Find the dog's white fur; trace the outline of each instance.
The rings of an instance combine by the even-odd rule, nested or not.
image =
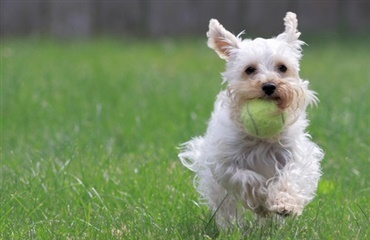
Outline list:
[[[305,132],[308,122],[306,118],[306,107],[316,103],[317,99],[314,92],[308,89],[308,81],[299,78],[299,61],[301,57],[301,47],[304,43],[298,39],[300,34],[297,30],[297,19],[294,13],[288,12],[284,18],[285,26],[285,31],[276,37],[269,39],[258,38],[253,40],[247,39],[243,40],[229,32],[215,19],[210,20],[208,35],[208,46],[216,51],[221,58],[226,60],[226,69],[222,76],[228,88],[218,94],[208,128],[204,136],[194,138],[190,141],[182,145],[182,151],[179,155],[181,162],[188,168],[196,173],[195,184],[204,201],[216,215],[217,223],[221,226],[228,226],[236,222],[240,224],[245,209],[250,209],[260,217],[267,217],[276,214],[285,216],[290,215],[300,215],[305,205],[313,199],[321,175],[320,162],[323,157],[323,152],[316,144],[312,142],[309,134]],[[244,129],[240,119],[240,108],[249,100],[256,98],[275,100],[281,111],[287,112],[288,117],[287,122],[281,134],[275,137],[264,139],[250,135]],[[275,93],[268,95],[262,89],[263,83],[272,83],[276,85]],[[246,69],[251,66],[256,70],[252,73],[246,73]]]

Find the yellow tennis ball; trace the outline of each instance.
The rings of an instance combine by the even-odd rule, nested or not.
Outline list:
[[[246,132],[251,135],[262,138],[269,138],[274,137],[281,133],[285,124],[286,113],[281,112],[274,101],[265,100],[261,99],[254,99],[249,101],[242,107],[241,112],[241,119],[245,128]]]

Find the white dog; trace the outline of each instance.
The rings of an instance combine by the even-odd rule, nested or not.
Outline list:
[[[198,191],[216,216],[217,223],[222,227],[237,223],[241,223],[245,209],[250,209],[259,217],[267,217],[276,214],[283,216],[294,215],[300,215],[305,205],[313,199],[321,175],[320,162],[324,155],[323,151],[312,141],[310,135],[304,131],[308,124],[306,117],[306,107],[316,103],[317,99],[314,92],[308,89],[308,81],[299,78],[299,61],[301,57],[301,46],[305,43],[298,39],[301,33],[297,31],[297,19],[294,13],[288,12],[284,18],[285,26],[285,31],[276,37],[269,39],[258,38],[253,40],[247,39],[243,40],[228,31],[215,19],[210,20],[208,35],[208,46],[216,51],[219,56],[226,61],[226,71],[222,74],[223,82],[227,84],[227,89],[218,94],[207,130],[203,137],[197,137],[182,145],[182,151],[179,155],[181,162],[188,168],[196,173],[195,184]],[[241,107],[248,101],[257,98],[267,99],[275,101],[280,110],[288,113],[283,130],[278,136],[270,138],[260,138],[248,134],[241,123],[240,112]]]

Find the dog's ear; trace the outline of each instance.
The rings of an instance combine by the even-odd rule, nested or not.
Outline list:
[[[284,19],[285,31],[279,35],[277,37],[278,40],[282,40],[287,42],[297,48],[300,49],[302,44],[304,44],[304,42],[299,40],[299,38],[301,34],[298,30],[297,28],[298,24],[298,21],[295,13],[289,12],[288,11]]]
[[[228,60],[230,55],[230,51],[233,49],[238,48],[238,46],[241,41],[241,39],[237,37],[228,31],[215,19],[211,19],[209,25],[209,30],[207,33],[208,41],[207,43],[210,48],[214,49],[219,56],[219,57],[223,59]]]

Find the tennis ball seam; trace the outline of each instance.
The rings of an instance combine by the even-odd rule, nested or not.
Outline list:
[[[253,117],[253,116],[250,112],[249,101],[247,104],[247,112],[250,118],[254,128],[255,132],[255,133],[258,137],[259,135],[258,129],[256,125],[255,120]]]
[[[284,127],[285,124],[285,118],[283,113],[280,113],[282,122]]]

